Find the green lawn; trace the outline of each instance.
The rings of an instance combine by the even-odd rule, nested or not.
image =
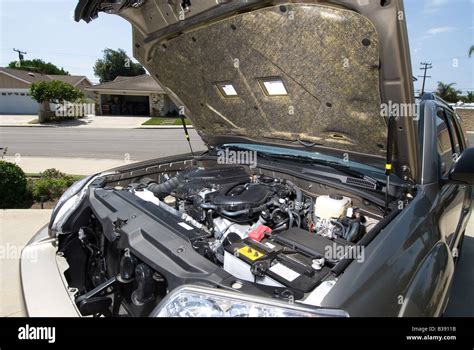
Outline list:
[[[153,117],[148,120],[141,125],[160,125],[164,126],[169,125],[182,125],[181,119],[180,118],[166,117]],[[186,125],[191,125],[191,124],[190,120],[186,119],[185,118]]]

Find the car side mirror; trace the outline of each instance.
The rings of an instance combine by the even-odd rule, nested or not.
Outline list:
[[[474,185],[474,146],[463,151],[456,161],[453,164],[449,174],[449,182],[457,183],[461,183],[465,184]]]

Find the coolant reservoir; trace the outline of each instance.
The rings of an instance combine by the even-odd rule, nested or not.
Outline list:
[[[316,202],[314,208],[314,216],[320,219],[328,220],[333,219],[338,219],[345,216],[347,210],[351,205],[351,200],[350,198],[335,194],[336,195],[322,196],[317,197]]]

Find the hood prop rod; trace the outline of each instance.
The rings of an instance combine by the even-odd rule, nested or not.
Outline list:
[[[388,214],[389,199],[390,177],[392,170],[392,164],[394,136],[394,131],[396,126],[395,119],[391,114],[388,119],[387,145],[386,146],[386,158],[385,173],[386,177],[385,198],[385,213]]]
[[[186,124],[185,119],[185,118],[184,114],[180,113],[180,117],[182,124],[185,135],[186,138],[189,145],[190,150],[193,157],[193,158],[195,157],[194,153],[190,139],[190,138]]]

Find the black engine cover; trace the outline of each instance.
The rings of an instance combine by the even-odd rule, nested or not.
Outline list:
[[[225,195],[230,190],[238,185],[248,183],[250,180],[250,176],[243,167],[223,167],[221,168],[211,168],[205,169],[199,168],[195,168],[187,170],[178,175],[179,184],[173,192],[179,198],[186,199],[195,195],[207,188],[215,190]]]
[[[267,202],[271,195],[271,193],[268,186],[260,184],[250,184],[237,193],[221,194],[216,195],[213,199],[213,204],[219,207],[225,208],[227,210],[235,210],[253,208],[260,206]]]

